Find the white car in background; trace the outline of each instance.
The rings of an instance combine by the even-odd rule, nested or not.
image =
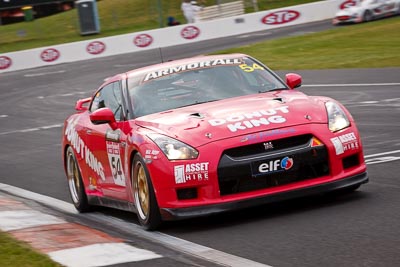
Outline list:
[[[400,0],[351,0],[343,3],[342,6],[346,7],[337,12],[332,22],[334,25],[350,23],[355,23],[366,22],[380,18],[400,14]]]

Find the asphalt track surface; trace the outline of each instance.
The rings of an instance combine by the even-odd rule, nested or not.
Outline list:
[[[400,67],[399,68],[298,71],[303,77],[303,86],[299,90],[311,95],[326,95],[341,101],[350,111],[358,123],[368,164],[370,182],[352,194],[339,196],[318,196],[217,215],[212,217],[168,223],[161,229],[162,233],[176,237],[256,262],[274,266],[398,266],[400,262],[400,198],[398,192],[400,188],[400,143],[399,139],[400,125]],[[74,111],[74,104],[77,99],[89,96],[101,84],[103,79],[117,73],[148,64],[159,62],[159,51],[155,50],[145,52],[2,74],[0,76],[0,182],[18,187],[61,200],[70,202],[61,160],[61,125],[66,117]],[[237,37],[227,38],[163,50],[164,60],[196,55],[260,40],[323,30],[331,27],[329,22],[320,22],[301,26]],[[159,260],[134,266],[214,266],[209,262],[188,260],[185,256],[153,243],[146,245],[168,257]],[[119,232],[105,223],[109,215],[123,222],[137,223],[134,215],[105,209],[100,211],[104,219],[97,221],[96,227],[113,232]],[[140,235],[124,232],[126,238],[145,243]],[[80,220],[85,220],[85,216],[78,216]],[[287,72],[277,72],[283,76]]]

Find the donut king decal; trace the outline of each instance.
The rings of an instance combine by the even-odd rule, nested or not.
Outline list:
[[[255,111],[247,113],[239,114],[235,114],[225,118],[212,119],[208,121],[211,126],[220,126],[225,125],[231,132],[235,132],[265,125],[273,124],[277,124],[286,122],[286,118],[281,114],[285,114],[289,113],[289,106],[282,106],[275,108]]]
[[[197,62],[191,63],[183,65],[173,67],[148,73],[146,75],[143,81],[144,82],[154,79],[173,74],[191,70],[203,68],[207,68],[215,66],[226,65],[238,65],[243,63],[241,59],[236,58],[234,59],[219,59]]]
[[[85,160],[86,164],[98,175],[99,175],[104,182],[105,178],[104,169],[101,163],[94,155],[89,149],[79,135],[75,128],[77,123],[78,117],[75,119],[71,118],[67,120],[67,125],[64,133],[67,139],[75,150],[78,156]]]
[[[123,172],[121,159],[120,154],[120,130],[113,131],[109,129],[106,133],[106,149],[111,170],[114,182],[116,185],[125,186],[126,186],[126,179]]]
[[[344,134],[337,137],[331,138],[331,142],[332,142],[335,148],[336,154],[337,155],[343,154],[345,151],[357,149],[359,148],[359,144],[356,136],[353,131],[349,133],[345,134]]]
[[[180,165],[175,166],[174,169],[175,180],[176,184],[180,184],[185,183],[188,181],[197,181],[208,180],[209,176],[209,162],[203,162],[199,163],[196,163]]]

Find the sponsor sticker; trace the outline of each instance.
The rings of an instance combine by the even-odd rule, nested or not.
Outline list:
[[[181,36],[185,39],[193,39],[197,38],[200,34],[200,29],[198,27],[191,25],[186,27],[181,30]]]
[[[261,110],[240,114],[235,114],[225,118],[221,118],[213,119],[208,121],[211,126],[220,126],[225,125],[231,132],[235,132],[239,131],[267,125],[274,124],[278,124],[286,122],[286,118],[281,115],[289,113],[289,106],[282,106],[276,108]]]
[[[219,59],[197,62],[191,63],[160,70],[148,73],[146,75],[143,81],[144,82],[148,81],[152,79],[156,79],[165,76],[181,72],[198,69],[203,68],[207,68],[215,66],[226,65],[237,65],[242,64],[242,60],[240,59],[234,58],[236,59]]]
[[[190,164],[178,165],[174,167],[174,172],[175,180],[176,184],[180,184],[185,183],[188,181],[199,181],[208,180],[209,176],[209,162],[202,162],[200,163],[194,163]]]
[[[100,54],[104,52],[106,48],[106,46],[103,42],[99,41],[94,41],[90,43],[89,43],[86,48],[86,51],[91,54],[95,55]]]
[[[292,10],[284,10],[280,11],[277,11],[269,14],[265,16],[261,20],[263,24],[271,25],[275,25],[284,24],[295,20],[300,17],[300,13],[298,11]]]
[[[353,131],[349,133],[345,134],[344,134],[330,139],[335,148],[336,155],[338,155],[342,154],[347,151],[350,150],[358,149],[359,148],[359,144],[356,136]]]
[[[294,162],[293,158],[287,156],[281,159],[277,159],[266,161],[260,162],[256,162],[252,164],[253,174],[253,176],[257,177],[258,176],[276,172],[281,172],[289,170],[293,167],[294,163]]]
[[[122,167],[122,164],[120,154],[120,143],[118,143],[111,141],[107,141],[106,144],[107,153],[112,174],[115,185],[126,186],[126,181]]]
[[[258,142],[266,139],[267,138],[275,136],[290,134],[296,133],[296,129],[292,128],[287,128],[289,129],[278,129],[261,132],[247,135],[243,137],[240,141],[242,142],[246,142],[248,141],[253,142]]]
[[[0,56],[0,70],[3,70],[8,68],[12,65],[12,61],[11,58],[10,58],[6,56]]]
[[[75,150],[78,156],[85,160],[85,162],[96,174],[100,176],[104,182],[105,178],[104,169],[101,162],[96,158],[91,150],[87,146],[84,141],[79,135],[75,127],[77,123],[78,117],[75,119],[70,119],[67,121],[67,125],[64,133],[67,139]]]
[[[56,49],[52,48],[48,48],[43,51],[42,52],[40,55],[41,59],[46,62],[52,62],[57,60],[60,56],[60,52]]]
[[[153,41],[153,37],[148,34],[139,34],[134,38],[133,42],[136,46],[141,48],[149,46]]]
[[[145,158],[148,159],[158,159],[158,155],[160,154],[160,151],[156,150],[153,150],[149,149],[145,151]]]

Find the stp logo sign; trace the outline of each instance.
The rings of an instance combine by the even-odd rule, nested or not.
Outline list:
[[[0,70],[2,70],[6,69],[10,67],[12,63],[12,61],[9,57],[5,56],[0,56]]]
[[[200,29],[198,27],[194,26],[191,25],[186,27],[181,30],[181,36],[186,39],[194,39],[200,35]]]
[[[50,48],[43,51],[40,56],[43,61],[48,62],[52,62],[56,60],[60,57],[60,53],[57,49],[51,48]]]
[[[105,51],[106,46],[103,42],[99,41],[94,41],[90,43],[89,43],[86,48],[86,51],[91,54],[96,55],[101,53]]]
[[[301,14],[297,11],[291,10],[282,10],[284,11],[279,11],[271,13],[262,18],[262,23],[270,25],[275,25],[287,23],[296,20],[300,15]]]
[[[150,45],[153,41],[153,39],[150,35],[146,34],[140,34],[135,37],[133,43],[138,47],[146,47]]]
[[[340,6],[340,9],[345,9],[349,7],[356,6],[357,4],[357,0],[346,0],[348,1],[344,1]]]

